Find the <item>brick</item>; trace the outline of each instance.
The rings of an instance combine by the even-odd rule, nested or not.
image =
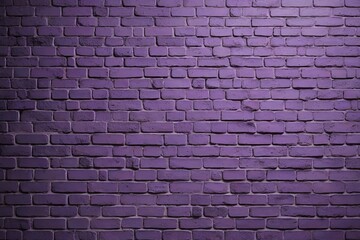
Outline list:
[[[271,229],[276,229],[283,230],[290,229],[294,229],[297,227],[297,223],[298,224],[296,219],[284,218],[280,218],[274,219],[276,218],[271,218],[267,220],[267,227]]]
[[[326,132],[356,132],[360,131],[360,126],[356,123],[345,123],[346,122],[337,124],[330,123],[326,123],[324,124],[324,128]]]
[[[282,0],[282,6],[287,7],[308,7],[312,6],[313,2],[312,0],[307,0],[299,2],[300,1],[292,0]]]
[[[279,215],[279,208],[275,207],[251,207],[250,210],[250,216],[255,217],[275,217]]]
[[[222,239],[223,237],[223,232],[221,231],[194,231],[193,236],[194,234],[194,239],[198,239],[199,240],[205,238],[212,237],[216,239]]]
[[[278,187],[279,192],[295,192],[300,193],[305,192],[311,192],[311,185],[306,183],[280,183],[279,182]]]
[[[51,143],[57,145],[62,145],[83,144],[89,144],[90,142],[90,140],[88,136],[86,135],[69,135],[58,134],[54,135],[51,135]]]
[[[257,147],[253,149],[254,153],[254,156],[258,157],[271,156],[279,156],[277,157],[286,156],[287,154],[287,149],[284,147]]]
[[[252,26],[257,27],[280,27],[285,25],[285,23],[283,19],[278,19],[274,18],[268,19],[258,19],[254,18],[256,19],[252,19]],[[265,3],[268,1],[262,1]]]
[[[235,57],[231,57],[230,60],[230,65],[233,67],[261,67],[263,66],[262,59],[258,58],[253,58]]]
[[[359,6],[359,3],[357,1],[351,0],[345,0],[345,6],[350,7],[355,7]]]
[[[157,168],[161,169],[163,168],[167,168],[168,164],[166,163],[168,162],[164,160],[166,159],[160,158],[155,159],[149,158],[145,158],[141,159],[141,167],[144,168]]]
[[[53,182],[52,185],[52,191],[56,193],[70,192],[75,193],[83,193],[87,191],[86,183],[76,182]]]
[[[317,212],[318,215],[324,217],[337,217],[335,216],[341,217],[345,215],[346,213],[345,208],[335,207],[318,207]]]
[[[314,2],[314,6],[319,7],[317,6],[322,7],[340,7],[344,6],[344,2],[345,1],[341,0],[334,1],[330,3],[326,1],[322,0],[315,0]]]
[[[273,0],[269,1],[261,0],[256,0],[253,4],[254,7],[280,7],[281,1],[279,0]]]
[[[146,134],[138,135],[131,134],[126,136],[126,143],[130,145],[162,145],[163,141],[163,139],[161,135],[150,134]]]
[[[120,220],[118,219],[109,218],[107,219],[92,219],[90,222],[90,227],[94,229],[118,229],[120,226]]]
[[[306,147],[307,151],[303,151],[304,148],[302,147],[292,147],[289,152],[290,156],[299,157],[316,157],[323,156],[324,154],[324,149],[320,147],[315,147],[307,148]]]
[[[276,192],[276,185],[272,183],[253,183],[252,187],[252,191],[255,193],[272,193]]]
[[[228,7],[250,7],[252,4],[253,3],[249,0],[242,1],[232,0],[227,0],[226,3]]]
[[[175,183],[171,183],[170,186],[170,192],[175,193],[197,193],[201,192],[202,186],[203,185],[199,183],[195,183],[177,182]]]
[[[36,156],[57,156],[62,157],[71,155],[70,154],[70,148],[65,146],[37,146],[33,148],[33,155]]]
[[[288,206],[284,206],[281,208],[281,212],[283,216],[287,216],[302,217],[314,217],[316,213],[315,208],[313,207],[296,207]]]
[[[110,100],[109,105],[109,109],[112,110],[120,110],[124,111],[128,110],[141,110],[141,102],[137,100]]]
[[[344,238],[344,232],[338,231],[333,231],[335,230],[329,231],[324,231],[318,230],[320,231],[314,231],[312,235],[314,240],[319,240],[323,238],[334,239],[340,239]]]
[[[33,224],[35,229],[65,229],[65,220],[63,219],[47,219],[44,218],[40,219],[36,219]]]
[[[102,146],[92,147],[94,146],[74,146],[73,145],[72,150],[73,155],[78,156],[91,156],[98,157],[105,156],[109,156],[111,152],[111,148],[110,147]]]
[[[229,10],[226,8],[216,8],[209,7],[205,8],[197,8],[197,15],[200,17],[221,17],[228,16],[229,14]]]
[[[141,78],[143,75],[143,70],[138,68],[134,68],[128,69],[130,68],[127,68],[123,69],[111,69],[110,72],[110,77],[113,78]]]
[[[271,16],[278,17],[292,17],[298,16],[299,12],[299,10],[295,8],[273,8],[275,9],[271,9],[270,12]],[[284,5],[284,2],[283,3]]]
[[[204,193],[217,194],[223,194],[228,192],[228,186],[226,184],[218,183],[205,183],[204,186],[204,190],[203,188]]]
[[[329,221],[326,219],[299,219],[299,228],[302,229],[327,229],[329,226]]]
[[[319,195],[313,194],[304,194],[302,195],[298,195],[296,198],[296,202],[297,204],[308,205],[314,206],[315,205],[328,205],[329,203],[329,198],[326,196]]]
[[[175,229],[177,226],[177,220],[175,219],[145,219],[144,222],[144,228],[148,228],[163,229]]]
[[[247,229],[252,230],[261,229],[265,228],[265,220],[261,219],[240,219],[236,220],[236,225],[237,229]]]
[[[244,193],[249,193],[250,191],[250,184],[246,183],[231,183],[230,186],[230,192],[234,194],[235,192],[235,194]]]
[[[359,195],[349,195],[345,196],[341,195],[334,195],[330,197],[330,200],[331,204],[336,205],[354,205],[358,204],[359,200]]]
[[[232,170],[228,170],[223,172],[223,179],[226,181],[233,181],[244,180],[245,178],[245,171]]]
[[[210,219],[203,218],[205,219],[201,219],[182,219],[179,221],[179,225],[181,229],[207,229],[211,228],[212,224],[210,220]]]
[[[225,234],[225,238],[230,240],[241,239],[241,238],[248,239],[253,239],[255,237],[255,233],[250,231],[226,231]]]
[[[359,95],[359,41],[353,37],[358,35],[359,20],[358,1],[354,0],[157,0],[109,0],[103,1],[47,0],[14,1],[4,0],[1,35],[5,38],[0,45],[0,99],[0,180],[0,192],[4,193],[0,239],[178,239],[292,239],[296,240],[339,239],[359,239],[358,229],[359,179],[359,116],[357,112]]]

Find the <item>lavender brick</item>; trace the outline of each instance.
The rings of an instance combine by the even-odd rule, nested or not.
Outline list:
[[[4,40],[0,44],[0,133],[0,190],[3,194],[1,239],[203,239],[291,239],[295,240],[358,239],[359,170],[359,88],[358,51],[359,3],[355,0],[241,0],[129,0],[117,1],[31,0],[27,1],[4,1],[1,34]]]

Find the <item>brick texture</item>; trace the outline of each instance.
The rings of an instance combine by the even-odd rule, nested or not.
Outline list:
[[[360,240],[360,101],[360,0],[1,0],[0,26],[0,239],[85,240],[191,240]]]

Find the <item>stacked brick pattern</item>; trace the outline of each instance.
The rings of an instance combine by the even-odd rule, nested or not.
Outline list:
[[[1,0],[0,56],[0,169],[0,239],[72,239],[91,240],[136,239],[191,240],[360,240],[360,159],[359,68],[360,0],[100,0]]]

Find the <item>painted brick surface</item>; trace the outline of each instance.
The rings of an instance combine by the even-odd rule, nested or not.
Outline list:
[[[1,4],[0,51],[0,239],[98,240],[161,240],[353,240],[360,239],[360,111],[360,58],[360,0],[78,0],[2,0]]]

